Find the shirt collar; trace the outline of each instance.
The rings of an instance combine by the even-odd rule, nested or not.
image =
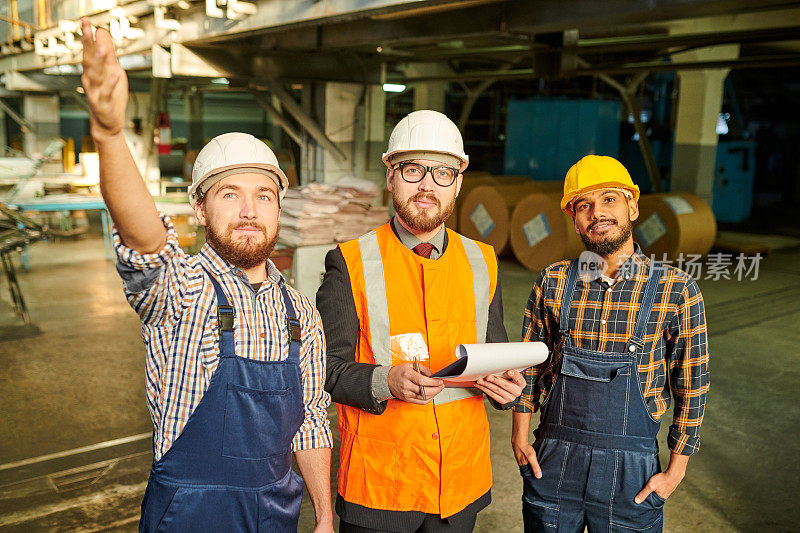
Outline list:
[[[228,273],[246,280],[246,276],[242,270],[232,265],[224,259],[207,243],[204,243],[198,255],[202,263],[210,272],[216,276],[221,276]],[[283,276],[270,259],[266,262],[267,275],[267,279],[275,283],[279,283],[283,281]]]
[[[618,269],[616,277],[612,278],[602,275],[599,279],[611,285],[620,279],[627,280],[638,275],[644,276],[647,270],[649,264],[649,260],[642,252],[639,244],[634,243],[634,252]]]
[[[402,224],[397,221],[397,217],[395,215],[391,221],[393,227],[403,245],[410,249],[412,249],[423,241],[406,229]],[[427,242],[433,245],[437,252],[441,255],[444,245],[445,233],[446,231],[443,225],[437,234]]]

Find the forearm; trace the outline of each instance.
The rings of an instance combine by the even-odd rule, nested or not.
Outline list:
[[[122,132],[107,136],[93,134],[99,157],[100,169],[100,189],[116,228],[124,244],[130,248],[142,253],[152,253],[162,249],[166,242],[166,231],[159,217],[154,201],[141,176]]]
[[[333,514],[331,500],[331,481],[330,477],[331,455],[331,448],[315,448],[311,449],[295,451],[295,457],[310,496],[315,512],[316,524],[323,524],[329,522],[332,526]]]
[[[512,417],[512,441],[523,441],[527,442],[529,436],[531,417],[532,419],[532,413],[528,412],[513,412]]]

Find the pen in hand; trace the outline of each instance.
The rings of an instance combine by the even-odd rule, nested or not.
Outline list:
[[[418,359],[414,356],[413,363],[413,368],[415,372],[420,373],[419,370],[419,363]],[[427,400],[426,395],[424,390],[424,386],[420,385],[420,396],[421,394],[423,400]]]

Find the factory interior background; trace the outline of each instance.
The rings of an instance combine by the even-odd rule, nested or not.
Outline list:
[[[559,205],[566,170],[587,153],[618,157],[643,192],[633,236],[646,254],[679,267],[697,279],[706,303],[711,359],[711,387],[702,433],[702,450],[690,460],[686,478],[665,507],[665,532],[797,531],[800,519],[795,500],[800,491],[800,423],[798,346],[800,333],[800,2],[784,0],[303,0],[59,0],[8,0],[0,11],[0,307],[0,531],[135,531],[152,456],[152,426],[145,402],[144,351],[139,320],[125,300],[110,241],[110,220],[99,192],[98,160],[89,131],[88,105],[81,84],[79,17],[110,29],[131,84],[126,137],[157,207],[174,220],[182,248],[195,253],[206,240],[186,197],[195,156],[209,138],[230,131],[248,132],[270,144],[292,183],[281,214],[281,237],[272,259],[292,285],[314,300],[328,250],[384,223],[392,213],[381,159],[391,130],[403,116],[418,108],[442,111],[460,127],[470,162],[449,228],[494,246],[499,258],[505,325],[511,341],[520,340],[523,311],[537,274],[550,263],[579,255],[582,245]],[[510,446],[511,415],[489,408],[494,482],[492,504],[478,516],[476,532],[522,531],[521,480]],[[311,532],[315,514],[305,497],[298,530]],[[328,410],[336,443],[335,408]]]

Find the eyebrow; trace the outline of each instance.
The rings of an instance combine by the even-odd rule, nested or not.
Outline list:
[[[610,190],[602,193],[599,198],[605,197],[608,195],[613,194],[613,195],[625,197],[624,193],[617,190]],[[575,200],[574,200],[573,204],[576,205],[589,199],[585,196],[582,196]]]
[[[230,184],[226,184],[220,186],[218,190],[220,192],[227,190],[231,190],[236,191],[242,190],[241,186]],[[271,192],[276,195],[278,195],[274,188],[272,188],[265,186],[259,186],[257,189],[258,192]]]

